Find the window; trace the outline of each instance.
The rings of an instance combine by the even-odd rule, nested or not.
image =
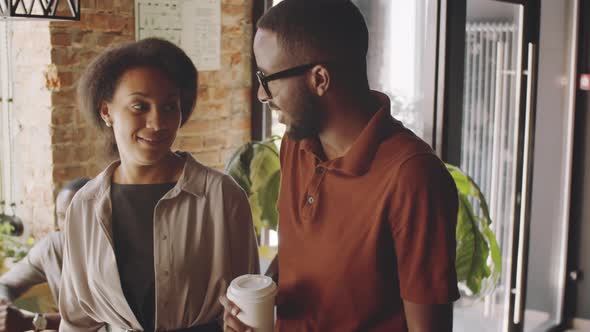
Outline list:
[[[262,128],[262,134],[260,138],[263,139],[268,138],[272,136],[283,136],[286,130],[286,126],[278,122],[278,116],[277,112],[272,112],[265,104],[262,109],[262,118],[261,116],[262,123],[260,127]],[[267,8],[274,6],[281,2],[283,0],[274,0],[267,2]],[[281,144],[278,141],[277,144]]]
[[[11,136],[10,125],[11,121],[10,112],[12,101],[12,92],[11,55],[10,41],[11,35],[10,31],[11,23],[7,21],[0,20],[0,201],[5,201],[8,205],[14,201],[14,194],[12,188],[12,171],[11,167],[13,146]]]
[[[391,111],[393,116],[427,142],[433,144],[432,124],[435,106],[436,71],[437,51],[436,47],[437,33],[437,1],[433,0],[392,1],[386,0],[353,0],[363,14],[369,30],[369,48],[367,59],[369,81],[371,88],[382,92],[388,95],[391,101]]]

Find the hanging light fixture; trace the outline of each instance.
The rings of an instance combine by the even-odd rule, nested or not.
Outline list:
[[[80,0],[0,0],[0,20],[5,19],[38,19],[61,20],[80,21]],[[62,6],[60,8],[60,2],[62,2]]]

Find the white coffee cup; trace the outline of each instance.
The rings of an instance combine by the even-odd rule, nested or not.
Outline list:
[[[227,298],[239,307],[240,311],[237,316],[243,323],[253,328],[255,332],[270,332],[274,331],[274,311],[275,299],[277,292],[277,286],[271,278],[263,275],[244,275],[234,279],[228,288],[227,293]]]

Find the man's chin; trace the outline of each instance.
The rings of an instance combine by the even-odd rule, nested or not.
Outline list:
[[[285,116],[284,116],[283,112],[280,111],[276,111],[278,116],[277,119],[277,121],[281,124],[288,126]]]
[[[287,126],[286,132],[285,132],[288,137],[293,140],[298,141],[310,138],[317,136],[316,135],[304,130],[302,130],[298,128],[294,128],[290,126]]]
[[[299,141],[303,139],[303,138],[298,135],[295,132],[295,134],[292,132],[288,130],[285,133],[286,136],[290,139],[294,141]]]

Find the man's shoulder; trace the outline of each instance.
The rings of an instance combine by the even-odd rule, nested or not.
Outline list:
[[[45,264],[49,257],[53,255],[58,250],[61,258],[61,253],[62,241],[61,232],[51,232],[45,236],[40,239],[36,241],[29,251],[26,258],[23,262],[41,270],[43,270],[43,265]]]
[[[63,245],[64,237],[63,232],[59,231],[55,231],[48,234],[46,238],[48,239],[49,245],[50,250],[55,253],[58,257],[62,257]]]
[[[36,243],[28,254],[29,262],[44,271],[48,270],[48,265],[61,267],[61,261],[63,254],[63,233],[59,231],[55,231],[50,233]]]
[[[48,250],[57,246],[60,246],[63,240],[63,233],[60,231],[52,231],[45,236],[35,242],[31,250],[39,250],[44,252]]]
[[[280,149],[280,155],[281,157],[286,154],[296,150],[298,147],[300,143],[300,141],[291,139],[288,135],[289,134],[285,134],[282,138],[281,140]]]
[[[392,189],[399,190],[429,190],[441,189],[450,192],[454,190],[455,186],[451,176],[445,164],[428,144],[408,130],[407,132],[401,132],[385,140],[379,150],[377,159],[381,159],[381,169],[388,173],[388,184]]]
[[[440,162],[440,161],[436,154],[428,143],[427,143],[408,129],[403,128],[401,129],[391,133],[392,134],[382,141],[376,153],[374,160],[379,163],[386,164],[388,169],[392,171],[396,170],[409,161],[419,156],[430,156],[424,159],[429,160],[432,162]]]
[[[286,134],[282,137],[279,152],[279,158],[281,166],[281,172],[286,173],[292,168],[293,164],[297,158],[297,154],[301,147],[301,141],[290,138],[288,134]]]

